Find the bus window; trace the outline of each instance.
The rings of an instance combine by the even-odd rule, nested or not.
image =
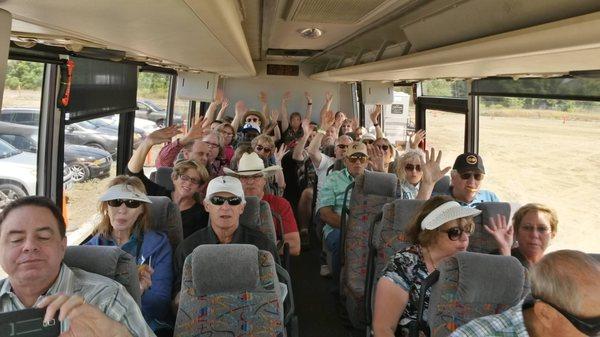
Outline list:
[[[580,250],[593,253],[599,253],[597,220],[600,216],[600,203],[597,188],[600,179],[598,151],[600,144],[600,103],[594,102],[524,98],[480,97],[480,138],[479,145],[480,153],[484,160],[487,174],[484,188],[494,191],[501,200],[523,204],[531,202],[543,203],[555,209],[558,213],[559,223],[557,237],[550,243],[549,250],[571,249],[575,247]]]
[[[466,115],[458,113],[427,109],[426,114],[426,132],[427,130],[426,141],[427,149],[435,148],[436,152],[440,149],[443,153],[441,167],[452,166],[456,157],[460,154],[464,152],[465,123]]]
[[[11,201],[24,196],[36,194],[37,172],[37,160],[39,125],[39,109],[41,104],[44,63],[9,60],[7,64],[7,69],[2,108],[0,115],[0,210]]]
[[[79,244],[89,235],[98,221],[97,214],[97,199],[103,192],[108,181],[116,175],[116,164],[114,160],[117,152],[119,118],[115,115],[65,125],[64,161],[72,173],[73,187],[66,193],[68,200],[66,211],[64,215],[67,222],[67,235],[69,244]]]
[[[467,85],[466,81],[462,80],[455,80],[435,79],[435,80],[422,81],[422,90],[423,96],[451,97],[458,98],[467,98]]]

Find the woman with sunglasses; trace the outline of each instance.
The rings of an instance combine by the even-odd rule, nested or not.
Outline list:
[[[135,177],[122,175],[116,177],[109,182],[107,191],[100,197],[99,211],[101,218],[95,229],[95,235],[85,244],[90,245],[117,246],[134,257],[137,265],[143,315],[149,326],[160,336],[159,331],[172,329],[167,309],[171,300],[171,290],[173,277],[171,245],[166,234],[161,232],[150,229],[148,204],[151,203],[141,180]]]
[[[155,196],[166,196],[176,203],[181,213],[183,232],[184,239],[199,229],[206,227],[208,220],[208,216],[201,202],[201,193],[209,180],[209,175],[206,167],[197,163],[193,160],[184,160],[176,163],[171,174],[174,189],[170,190],[152,181],[145,176],[143,169],[144,162],[147,155],[153,146],[168,140],[177,133],[177,129],[169,127],[164,129],[157,130],[148,135],[145,139],[134,152],[128,164],[126,172],[129,175],[134,176],[140,179],[144,185],[148,195]]]
[[[405,199],[415,199],[418,193],[423,175],[421,164],[422,159],[424,155],[423,151],[419,149],[409,149],[399,156],[397,161],[396,172],[399,182],[398,197]]]
[[[395,158],[395,148],[391,144],[386,138],[379,138],[374,141],[373,145],[377,147],[383,154],[384,164],[384,172],[390,172],[390,164],[394,162]]]
[[[376,337],[408,336],[409,326],[415,323],[417,316],[417,311],[421,284],[430,273],[434,271],[440,261],[461,251],[466,251],[469,243],[469,236],[474,228],[473,216],[478,215],[481,211],[472,208],[461,206],[449,196],[436,196],[427,201],[407,228],[407,236],[413,245],[395,254],[390,260],[377,284],[374,309],[373,328]],[[425,319],[427,316],[427,311],[429,300],[429,291],[425,299]]]
[[[542,258],[550,242],[555,236],[557,232],[558,220],[556,212],[552,209],[544,205],[535,203],[530,203],[523,206],[513,215],[512,222],[512,226],[508,225],[505,217],[498,215],[496,219],[490,218],[490,226],[485,226],[486,231],[492,235],[496,241],[499,248],[498,252],[503,255],[516,257],[524,267],[528,269]],[[514,232],[516,232],[516,239],[519,247],[513,248]]]

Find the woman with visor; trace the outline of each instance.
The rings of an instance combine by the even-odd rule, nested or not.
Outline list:
[[[166,196],[176,203],[181,213],[183,232],[184,239],[196,231],[205,227],[208,222],[208,216],[201,202],[202,198],[198,195],[202,191],[202,186],[209,181],[209,175],[205,167],[197,163],[193,160],[185,160],[177,162],[174,166],[171,176],[173,184],[174,190],[170,190],[148,179],[144,174],[143,167],[146,156],[153,146],[167,141],[180,132],[175,125],[167,128],[160,129],[150,133],[134,152],[127,166],[126,174],[133,176],[138,177],[144,185],[148,195],[155,196]]]
[[[474,229],[473,216],[478,215],[481,211],[472,208],[461,206],[449,196],[437,196],[428,200],[417,215],[409,225],[407,231],[407,236],[413,245],[395,254],[389,262],[377,284],[374,309],[373,328],[376,337],[394,336],[397,329],[401,329],[395,336],[407,336],[410,326],[416,322],[420,288],[422,283],[429,274],[435,270],[440,261],[461,251],[466,251],[469,243],[469,237]],[[424,317],[426,320],[430,292],[426,293]]]
[[[142,313],[149,326],[159,336],[170,331],[172,323],[168,310],[163,310],[170,304],[173,275],[171,246],[166,234],[161,232],[150,229],[148,204],[152,203],[146,195],[144,186],[140,180],[136,177],[122,175],[116,177],[109,182],[107,191],[100,198],[99,210],[101,218],[94,231],[95,235],[85,245],[117,246],[134,257],[138,268],[138,275],[141,295]]]

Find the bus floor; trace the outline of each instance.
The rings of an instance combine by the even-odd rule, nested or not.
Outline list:
[[[331,291],[332,283],[332,279],[320,276],[320,248],[317,239],[312,235],[310,249],[303,248],[300,255],[291,259],[291,275],[295,304],[295,310],[299,323],[299,336],[304,337],[324,337],[337,336],[344,337],[357,336],[364,337],[366,333],[354,330],[350,330],[344,326],[344,322],[340,317]]]

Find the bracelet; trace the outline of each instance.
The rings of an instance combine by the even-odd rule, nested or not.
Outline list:
[[[308,102],[307,105],[312,105],[312,102]]]
[[[381,125],[378,123],[374,123],[373,126],[376,127]]]

